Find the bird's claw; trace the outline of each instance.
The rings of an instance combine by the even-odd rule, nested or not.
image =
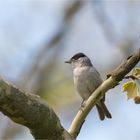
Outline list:
[[[87,103],[83,100],[80,107],[80,111],[83,111],[84,108],[86,104]]]

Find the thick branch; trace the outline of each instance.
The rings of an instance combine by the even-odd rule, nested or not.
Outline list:
[[[95,91],[93,93],[86,102],[85,106],[82,110],[82,112],[80,109],[73,121],[69,129],[69,133],[75,138],[77,137],[83,124],[85,119],[90,111],[107,91],[112,88],[116,86],[125,76],[126,75],[131,71],[140,60],[140,49],[138,49],[138,51],[132,55],[132,56],[127,59],[127,61],[122,64],[118,67],[110,74],[109,73],[109,78],[103,82],[99,88]]]
[[[68,133],[61,125],[59,119],[53,110],[44,102],[37,96],[36,95],[28,94],[25,93],[8,84],[2,80],[0,80],[0,111],[1,111],[12,120],[17,123],[21,124],[28,127],[30,130],[35,139],[43,139],[52,140],[56,139],[63,140],[72,140],[72,139]]]

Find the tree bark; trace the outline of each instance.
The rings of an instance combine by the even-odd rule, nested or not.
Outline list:
[[[29,128],[32,134],[35,139],[57,140],[72,140],[72,138],[69,134],[62,126],[59,119],[53,110],[48,106],[46,102],[42,101],[37,95],[31,94],[27,94],[12,86],[7,83],[1,79],[0,82],[0,111],[7,116],[16,123],[21,124]]]
[[[105,93],[110,89],[115,87],[135,66],[140,60],[140,49],[130,57],[128,58],[126,62],[125,62],[115,69],[112,73],[108,75],[108,79],[103,82],[99,88],[90,96],[85,105],[83,109],[78,112],[71,125],[68,132],[63,128],[61,124],[59,119],[55,113],[47,104],[47,103],[42,100],[37,96],[32,94],[28,94],[23,92],[15,87],[10,85],[3,80],[1,78],[0,83],[0,111],[7,116],[16,123],[21,124],[29,128],[31,132],[35,139],[57,140],[72,140],[77,137],[83,124],[86,117],[90,111],[96,104]]]

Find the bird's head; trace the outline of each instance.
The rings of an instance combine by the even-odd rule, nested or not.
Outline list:
[[[73,68],[85,66],[92,66],[90,59],[84,54],[82,53],[78,53],[74,55],[70,60],[65,62],[66,63],[67,63],[71,64]]]

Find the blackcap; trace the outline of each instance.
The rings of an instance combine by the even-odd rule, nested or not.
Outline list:
[[[84,104],[88,98],[97,88],[99,86],[102,84],[102,80],[100,75],[98,71],[96,69],[92,64],[90,60],[85,54],[81,53],[77,53],[68,61],[65,62],[71,64],[73,69],[74,85],[77,93],[81,96],[83,100],[82,105],[84,105]],[[100,119],[103,120],[106,118],[104,117],[111,118],[111,115],[106,106],[104,102],[105,102],[105,95],[96,105]]]

